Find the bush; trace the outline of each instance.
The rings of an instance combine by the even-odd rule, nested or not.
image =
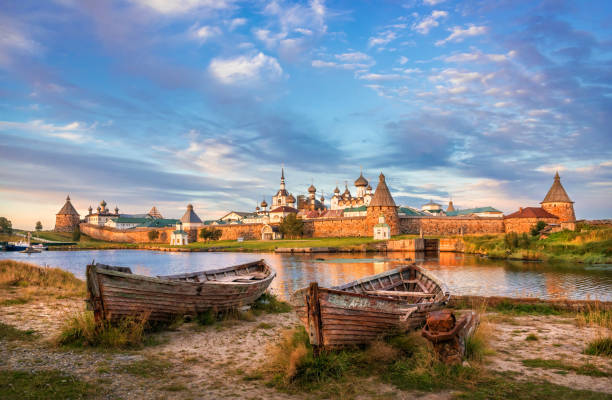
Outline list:
[[[594,340],[588,343],[584,353],[590,355],[603,356],[612,357],[612,336],[608,336],[606,337],[601,337]]]
[[[6,218],[4,217],[0,217],[0,233],[5,233],[9,235],[11,235],[13,230],[12,229],[12,222]]]
[[[215,240],[215,241],[220,239],[222,235],[222,231],[218,229],[215,229],[211,227],[212,228],[205,228],[200,231],[199,236],[199,237],[203,239],[207,242],[210,240]]]
[[[547,226],[546,222],[542,221],[538,221],[536,225],[533,227],[532,228],[530,232],[533,237],[538,236],[543,229]]]
[[[147,235],[150,241],[154,241],[158,239],[160,234],[159,235],[159,231],[156,230],[152,230],[148,232]]]
[[[293,213],[286,216],[282,221],[279,226],[279,231],[284,235],[292,239],[303,236],[304,224],[301,218],[299,218]]]
[[[147,323],[148,317],[146,313],[139,317],[125,317],[116,322],[106,321],[102,321],[96,322],[92,311],[85,311],[73,315],[67,318],[56,341],[60,345],[79,347],[97,347],[109,349],[114,349],[137,348],[143,345],[144,339],[145,327]]]
[[[257,315],[263,312],[275,314],[282,313],[286,313],[291,311],[292,309],[291,305],[288,303],[280,300],[274,295],[268,292],[266,292],[256,300],[252,307],[253,312]]]

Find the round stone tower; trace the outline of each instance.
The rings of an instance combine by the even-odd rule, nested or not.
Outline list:
[[[71,203],[69,195],[67,196],[66,201],[64,205],[61,209],[56,215],[55,231],[62,232],[70,232],[74,231],[75,227],[79,225],[80,221],[80,216]]]
[[[576,219],[573,204],[561,183],[559,175],[557,171],[554,178],[554,181],[546,196],[542,202],[540,203],[542,208],[546,211],[558,217],[560,222],[574,222]]]
[[[379,178],[379,182],[371,201],[367,208],[366,218],[368,233],[370,234],[377,223],[379,218],[382,214],[387,225],[389,225],[391,235],[397,235],[400,233],[399,224],[399,218],[396,205],[386,184],[385,177],[381,172]]]

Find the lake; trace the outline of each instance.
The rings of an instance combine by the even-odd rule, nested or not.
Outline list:
[[[421,253],[401,253],[375,254],[352,253],[314,254],[295,254],[207,252],[161,252],[142,250],[97,250],[93,251],[46,251],[35,254],[23,254],[15,252],[0,252],[0,259],[12,259],[29,262],[43,266],[56,266],[74,273],[77,277],[84,278],[86,265],[94,260],[106,264],[130,267],[134,273],[153,276],[173,274],[210,269],[243,263],[263,258],[278,272],[271,286],[274,292],[286,299],[292,291],[307,285],[312,281],[317,281],[324,286],[333,286],[397,267],[409,259],[426,268],[443,280],[454,294],[470,295],[524,297],[612,300],[612,265],[558,265],[549,263],[491,260],[477,256],[454,253],[444,253],[428,255]]]

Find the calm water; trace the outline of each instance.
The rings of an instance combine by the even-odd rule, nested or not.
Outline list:
[[[203,270],[247,262],[263,258],[277,270],[277,277],[272,284],[273,291],[285,298],[293,291],[314,280],[325,286],[336,285],[394,268],[404,259],[409,258],[433,272],[446,283],[453,293],[458,294],[538,297],[543,298],[597,299],[612,301],[612,265],[564,267],[543,263],[531,263],[488,260],[474,256],[451,253],[430,256],[412,253],[390,253],[386,255],[336,254],[296,255],[261,253],[192,253],[158,252],[139,250],[100,250],[96,251],[49,251],[36,254],[0,253],[0,259],[8,258],[26,261],[40,265],[59,266],[84,279],[85,266],[93,260],[103,263],[130,267],[134,273],[153,276]]]

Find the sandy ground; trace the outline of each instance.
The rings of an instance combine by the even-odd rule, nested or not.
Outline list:
[[[22,329],[34,329],[41,336],[33,342],[0,342],[0,369],[38,370],[43,369],[58,369],[99,385],[105,389],[100,398],[160,399],[167,398],[190,399],[290,399],[316,398],[312,395],[289,395],[268,387],[260,380],[250,381],[247,377],[265,361],[270,346],[278,341],[283,330],[293,327],[298,323],[293,313],[259,316],[255,322],[231,321],[203,329],[192,323],[183,324],[176,330],[157,334],[160,344],[129,352],[102,352],[58,349],[49,342],[59,331],[62,320],[67,313],[83,310],[83,301],[50,299],[26,304],[0,307],[0,322]],[[525,379],[536,377],[573,388],[593,390],[612,394],[612,378],[583,376],[572,372],[563,374],[547,369],[524,367],[521,361],[530,358],[559,359],[579,365],[589,362],[605,371],[612,372],[612,359],[583,355],[584,342],[599,334],[601,328],[578,328],[572,318],[531,316],[513,317],[492,314],[488,316],[490,322],[491,346],[496,353],[486,358],[487,368],[520,372]],[[451,398],[453,393],[424,394],[401,392],[391,386],[372,381],[372,390],[362,394],[360,398],[384,398],[441,400]],[[144,377],[125,371],[132,365],[161,365],[166,369]],[[530,332],[538,336],[538,341],[525,341]]]

